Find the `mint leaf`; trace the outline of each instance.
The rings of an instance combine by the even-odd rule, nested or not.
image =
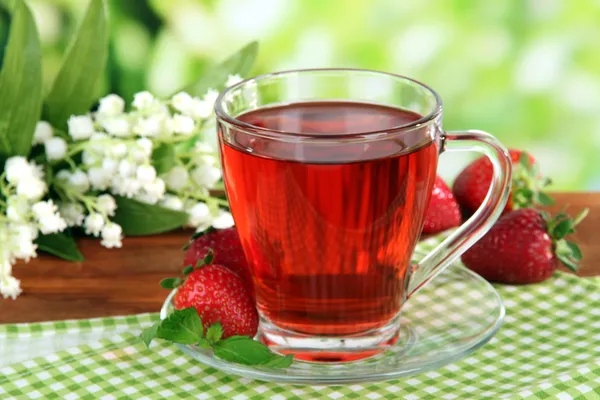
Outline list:
[[[10,24],[8,28],[8,40],[0,52],[3,52],[0,74],[0,162],[3,166],[5,158],[16,155],[28,155],[32,146],[32,139],[36,124],[40,117],[42,98],[42,71],[40,43],[35,21],[30,10],[25,1],[21,0],[12,1],[0,0],[0,6],[4,7],[10,11]]]
[[[62,65],[46,98],[45,107],[45,116],[49,122],[60,128],[64,128],[68,119],[72,115],[78,115],[87,113],[97,97],[98,85],[104,73],[108,55],[108,23],[105,9],[106,5],[104,0],[90,0],[84,17],[68,49]]]
[[[204,330],[202,324],[202,322],[197,312],[194,308],[190,307],[182,310],[177,310],[170,314],[166,319],[162,320],[157,329],[156,336],[158,338],[168,340],[172,342],[183,344],[194,344],[200,342],[203,337]]]
[[[220,322],[217,322],[209,327],[207,330],[206,335],[206,339],[212,343],[216,343],[217,342],[221,339],[223,332],[223,330]]]
[[[150,327],[142,331],[140,335],[141,340],[144,342],[147,348],[149,347],[153,339],[157,338],[157,331],[162,321],[158,321]]]
[[[270,361],[274,355],[267,346],[246,336],[233,336],[220,341],[213,346],[215,355],[220,358],[227,361],[248,365],[259,365],[264,364]]]
[[[294,357],[293,355],[279,356],[281,355],[274,355],[274,356],[271,360],[261,365],[263,366],[271,368],[286,368],[290,366],[292,364]]]
[[[211,343],[205,338],[201,338],[199,342],[196,345],[201,348],[205,348],[207,349],[211,348]]]

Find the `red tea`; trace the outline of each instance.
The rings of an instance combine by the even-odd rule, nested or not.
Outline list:
[[[311,102],[259,109],[237,117],[241,121],[255,126],[306,135],[283,141],[233,130],[221,144],[224,177],[232,212],[253,272],[258,307],[261,314],[278,327],[300,333],[329,336],[357,334],[384,326],[396,315],[405,299],[405,274],[422,227],[423,217],[436,173],[438,147],[428,129],[417,126],[409,131],[394,135],[393,128],[409,124],[422,117],[418,114],[400,109],[357,102]],[[361,132],[383,131],[388,133],[370,133],[368,141],[361,137]]]

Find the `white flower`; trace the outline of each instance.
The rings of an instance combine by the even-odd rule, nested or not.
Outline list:
[[[166,183],[168,188],[175,191],[181,190],[183,188],[187,185],[189,176],[187,171],[184,167],[180,166],[176,166],[171,168],[167,174],[166,179]]]
[[[69,133],[74,140],[84,140],[90,138],[94,132],[94,127],[92,119],[87,115],[76,116],[74,115],[69,118],[68,123],[68,127]]]
[[[107,194],[103,194],[99,196],[98,195],[96,203],[97,207],[108,216],[114,216],[117,207],[115,199],[111,195]]]
[[[112,177],[111,175],[106,172],[106,170],[100,167],[91,167],[87,172],[89,182],[91,185],[91,187],[97,190],[105,190],[109,187]]]
[[[123,118],[112,118],[102,122],[102,124],[105,130],[111,135],[117,137],[125,137],[130,136],[131,132],[130,129],[130,125],[127,119]]]
[[[109,95],[99,100],[98,113],[107,116],[116,116],[121,114],[124,112],[125,104],[124,100],[119,96],[115,94],[109,94]]]
[[[214,105],[209,102],[199,99],[194,98],[193,102],[191,112],[192,117],[198,120],[203,119],[209,118],[212,114]]]
[[[10,224],[10,242],[8,247],[10,248],[12,258],[22,259],[28,262],[31,258],[35,258],[37,255],[36,250],[38,246],[33,243],[38,234],[36,227],[30,224],[18,224],[14,225]]]
[[[133,104],[132,102],[133,107],[139,110],[147,110],[151,108],[155,105],[155,100],[152,94],[148,91],[144,91],[135,94],[134,97]]]
[[[136,141],[136,143],[140,149],[141,148],[147,156],[151,156],[153,148],[153,142],[149,139],[145,138],[141,138]]]
[[[125,178],[118,175],[113,178],[111,184],[114,193],[131,198],[138,193],[141,188],[140,182],[133,178]]]
[[[195,152],[201,153],[212,154],[215,152],[212,146],[204,142],[198,141],[194,144],[194,148]]]
[[[142,185],[146,195],[144,198],[147,203],[154,204],[159,200],[163,198],[165,191],[165,183],[162,179],[158,178],[152,182]]]
[[[85,211],[84,207],[80,203],[72,202],[64,202],[59,205],[59,210],[60,214],[65,221],[69,227],[80,226],[83,222],[85,217],[84,213]]]
[[[87,174],[81,170],[77,169],[70,176],[68,180],[68,184],[71,189],[76,191],[80,193],[86,193],[90,188],[90,183]]]
[[[118,168],[119,175],[124,178],[130,177],[134,175],[136,171],[136,165],[126,159],[124,159],[120,161]]]
[[[182,199],[174,195],[168,194],[166,194],[160,203],[161,206],[165,207],[170,209],[179,211],[182,210],[184,205]]]
[[[207,228],[211,225],[211,220],[212,218],[209,207],[204,203],[197,203],[190,208],[186,210],[189,215],[188,224],[193,227],[197,228],[197,230],[203,230]]]
[[[44,234],[49,234],[63,231],[67,226],[67,222],[59,215],[57,206],[50,200],[46,201],[40,201],[32,205],[32,211],[35,217],[38,222],[40,231]]]
[[[109,248],[118,248],[122,247],[122,230],[121,226],[113,222],[109,222],[102,230],[102,239],[101,243],[104,247]]]
[[[105,224],[105,219],[101,214],[97,213],[91,213],[85,218],[84,223],[85,233],[89,235],[93,235],[98,237]]]
[[[34,161],[28,162],[26,158],[21,156],[15,156],[7,159],[5,166],[6,179],[11,183],[16,184],[24,180],[29,180],[33,178],[38,180],[43,178],[43,171],[41,166],[36,165]]]
[[[0,276],[0,292],[4,299],[11,298],[15,300],[16,298],[22,291],[20,287],[20,281],[15,278],[11,276]],[[5,263],[11,263],[8,259]]]
[[[226,229],[231,227],[234,226],[234,221],[232,215],[228,212],[221,210],[220,209],[218,216],[212,220],[212,226],[217,229]]]
[[[216,90],[211,88],[210,90],[209,88],[203,99],[204,101],[212,105],[210,106],[213,107],[214,107],[215,102],[219,95],[219,92]]]
[[[84,165],[95,165],[100,162],[101,158],[100,156],[99,156],[94,152],[86,150],[85,149],[82,153],[82,161]]]
[[[55,179],[63,182],[67,182],[71,176],[71,172],[69,170],[65,169],[58,171],[55,175]]]
[[[44,121],[38,121],[35,130],[33,138],[33,144],[42,144],[53,136],[53,128],[48,122]]]
[[[11,221],[18,222],[27,221],[30,207],[30,203],[25,197],[19,196],[9,196],[7,199],[7,208],[6,212],[7,218]]]
[[[141,165],[137,167],[136,173],[136,177],[142,185],[150,184],[155,181],[157,175],[156,171],[154,167],[150,165]]]
[[[39,179],[32,177],[27,178],[29,179],[19,181],[16,188],[17,195],[23,196],[29,200],[37,200],[43,197],[47,190],[47,187],[45,182]]]
[[[59,137],[53,137],[45,141],[44,145],[45,147],[45,151],[47,159],[51,161],[56,160],[61,160],[66,156],[67,152],[67,143],[63,138]]]
[[[140,118],[137,122],[133,129],[134,133],[141,136],[148,137],[155,137],[159,135],[163,132],[163,124],[164,118],[159,115],[153,115],[146,118]]]
[[[101,132],[95,132],[90,138],[87,146],[87,150],[95,152],[99,154],[105,154],[110,145],[112,140],[110,136],[105,133]]]
[[[102,167],[106,173],[106,174],[110,176],[114,175],[117,171],[119,164],[120,163],[116,160],[111,158],[104,158],[102,162]]]
[[[127,145],[124,143],[120,142],[118,143],[114,143],[110,146],[110,150],[109,151],[111,156],[117,159],[120,159],[124,157],[127,153]]]
[[[242,77],[237,74],[233,75],[229,75],[227,80],[225,86],[228,87],[232,86],[242,81],[243,79]]]
[[[207,186],[205,187],[211,188],[219,181],[222,175],[220,169],[206,164],[199,166],[192,171],[191,176],[193,181],[198,185],[202,187]]]
[[[167,121],[167,128],[174,133],[177,134],[189,135],[189,134],[193,133],[195,127],[193,119],[189,117],[179,114],[177,114]]]
[[[193,99],[188,93],[184,92],[180,92],[173,96],[171,100],[171,104],[175,109],[184,114],[188,114],[191,112],[193,105]]]
[[[193,158],[194,163],[198,165],[216,166],[217,162],[216,158],[210,155],[202,154],[198,154],[200,155],[195,155]]]

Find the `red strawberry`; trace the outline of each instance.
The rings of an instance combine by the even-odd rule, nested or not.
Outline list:
[[[173,300],[174,307],[179,310],[191,307],[195,308],[201,318],[205,329],[219,321],[223,328],[223,338],[237,335],[254,337],[257,331],[258,325],[258,316],[254,301],[246,286],[239,276],[224,266],[215,264],[210,264],[212,256],[211,252],[205,259],[208,265],[200,265],[195,268],[186,267],[187,277],[183,283],[178,288]],[[175,286],[181,281],[170,279],[167,284],[161,283],[164,287]]]
[[[560,262],[572,270],[576,270],[578,262],[581,258],[581,252],[576,244],[565,240],[565,236],[574,232],[574,227],[586,216],[586,209],[573,220],[562,212],[552,219],[547,215],[530,208],[526,208],[511,212],[500,218],[490,231],[462,256],[462,260],[465,265],[489,281],[516,284],[523,284],[540,282],[550,277],[555,271]]]
[[[461,214],[459,206],[452,192],[443,179],[437,176],[435,180],[433,189],[428,207],[425,214],[423,233],[430,234],[438,233],[453,227],[459,226],[461,222]]]
[[[244,254],[238,232],[234,227],[226,229],[219,230],[211,228],[192,236],[192,242],[187,246],[184,258],[184,266],[190,265],[195,266],[198,261],[204,259],[211,248],[214,253],[214,263],[225,266],[240,276],[247,285],[248,288],[252,290],[252,280],[247,261]]]
[[[540,190],[544,186],[550,181],[540,179],[537,169],[537,165],[534,158],[529,154],[520,150],[510,149],[509,153],[513,163],[513,178],[511,194],[504,210],[504,214],[514,209],[529,207],[535,204],[546,205],[552,205],[552,199]],[[475,212],[483,202],[492,180],[493,170],[492,164],[486,156],[471,162],[457,177],[453,186],[453,192],[458,202],[468,214]]]

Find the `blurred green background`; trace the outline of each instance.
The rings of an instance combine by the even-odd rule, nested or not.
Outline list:
[[[529,149],[539,161],[545,174],[552,177],[556,189],[600,189],[600,60],[600,0],[221,0],[109,0],[111,23],[110,65],[103,88],[104,92],[117,92],[129,100],[136,91],[147,89],[157,94],[168,94],[201,73],[208,64],[220,60],[252,40],[259,40],[261,46],[255,73],[293,68],[346,66],[384,70],[406,75],[426,82],[438,91],[445,101],[445,129],[478,128],[493,133],[508,146]],[[44,48],[46,82],[50,82],[58,66],[69,36],[87,3],[83,0],[28,0],[36,16]],[[464,160],[445,158],[441,167],[444,177],[452,174]]]

